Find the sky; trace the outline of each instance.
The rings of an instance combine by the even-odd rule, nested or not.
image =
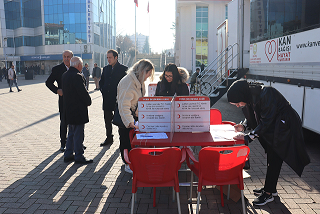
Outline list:
[[[160,53],[166,49],[170,49],[174,47],[174,30],[170,29],[175,21],[175,0],[138,0],[138,6],[136,9],[136,32],[150,37],[149,41],[152,52],[156,52]],[[135,5],[134,0],[116,0],[116,34],[127,35],[134,35],[135,29]],[[149,14],[147,11],[148,1],[149,3]]]

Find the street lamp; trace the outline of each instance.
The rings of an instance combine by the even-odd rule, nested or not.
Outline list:
[[[3,41],[3,46],[5,58],[5,66],[7,70],[7,58],[6,53],[7,41],[7,37],[4,37],[3,39],[4,43]]]
[[[191,46],[192,58],[191,59],[192,63],[191,74],[193,74],[193,49],[194,49],[193,45],[194,37],[191,37],[192,47]]]

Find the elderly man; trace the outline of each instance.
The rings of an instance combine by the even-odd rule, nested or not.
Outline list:
[[[60,123],[60,138],[61,144],[60,151],[64,153],[66,143],[67,127],[67,125],[64,120],[63,113],[63,100],[62,79],[62,74],[68,70],[70,66],[70,60],[73,56],[73,52],[69,50],[65,50],[62,55],[63,59],[62,63],[52,68],[52,71],[50,75],[46,81],[46,86],[54,93],[59,95],[59,103]],[[53,83],[56,82],[57,86]]]
[[[85,164],[92,163],[93,160],[84,158],[83,142],[84,138],[84,129],[85,123],[89,122],[88,112],[88,108],[91,104],[91,99],[89,94],[85,86],[85,80],[81,72],[83,65],[83,60],[79,57],[73,57],[70,61],[70,66],[69,70],[62,75],[62,89],[64,94],[63,99],[65,121],[69,126],[68,139],[67,137],[66,149],[64,153],[64,162],[68,163],[74,160],[78,164]]]

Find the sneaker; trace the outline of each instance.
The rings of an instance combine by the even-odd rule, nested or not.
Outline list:
[[[259,188],[261,189],[255,189],[253,190],[254,194],[254,195],[259,196],[260,195],[264,192],[264,188]],[[277,194],[279,193],[276,192],[272,193],[272,197],[273,195],[275,197],[279,195]]]
[[[133,171],[131,170],[129,165],[127,164],[125,164],[125,172],[127,172],[131,174],[133,174]]]
[[[59,150],[60,152],[64,152],[65,150],[64,146],[63,148],[62,146]]]
[[[260,205],[258,206],[264,205],[270,202],[274,201],[274,198],[272,194],[270,194],[270,195],[263,191],[263,193],[253,201],[253,205]]]
[[[22,91],[22,89],[18,89],[18,92]]]

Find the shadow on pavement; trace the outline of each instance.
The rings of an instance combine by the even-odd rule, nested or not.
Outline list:
[[[50,119],[54,117],[59,116],[59,113],[55,113],[55,114],[50,115],[42,119],[32,123],[28,125],[18,129],[5,134],[0,136],[1,139],[1,137],[5,137],[7,136],[23,130],[32,126],[37,125],[37,124],[45,121],[46,120]]]
[[[41,209],[44,214],[48,212],[57,214],[81,212],[82,213],[95,213],[100,202],[107,187],[102,185],[105,177],[118,157],[119,152],[118,149],[98,171],[94,171],[98,165],[100,160],[109,149],[102,149],[98,155],[94,159],[94,163],[87,165],[83,165],[72,163],[64,163],[63,157],[57,158],[60,152],[56,152],[46,159],[24,177],[16,181],[6,188],[0,194],[1,204],[7,203],[7,208],[4,212],[11,213],[35,213]],[[78,169],[85,166],[85,169],[79,174]]]

